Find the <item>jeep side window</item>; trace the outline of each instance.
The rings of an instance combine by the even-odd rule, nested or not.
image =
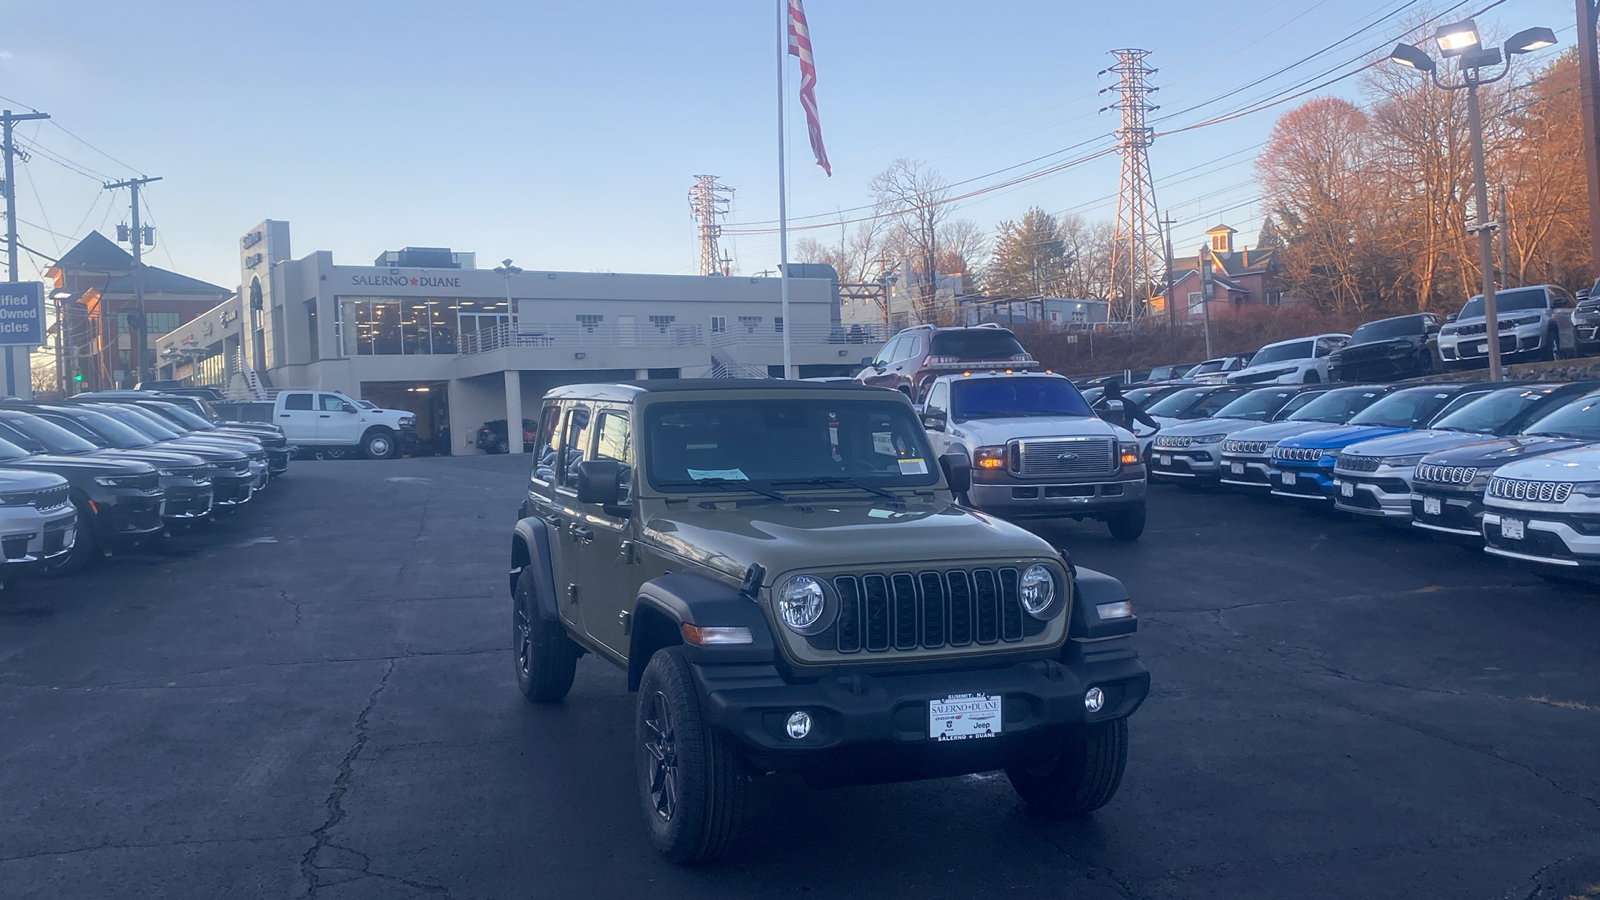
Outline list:
[[[560,416],[560,406],[554,402],[547,402],[542,409],[538,434],[534,446],[535,460],[533,472],[533,479],[543,482],[548,482],[552,479],[556,456],[556,426]]]
[[[313,395],[309,393],[295,393],[287,396],[285,403],[285,410],[301,410],[308,411],[313,409],[312,401]]]
[[[557,476],[558,483],[563,487],[575,490],[577,483],[576,471],[578,464],[588,458],[591,411],[587,404],[574,404],[569,407],[564,424]]]
[[[593,458],[615,460],[620,464],[622,490],[618,501],[626,502],[631,492],[631,433],[629,420],[625,412],[608,409],[600,412],[595,430],[596,440]]]

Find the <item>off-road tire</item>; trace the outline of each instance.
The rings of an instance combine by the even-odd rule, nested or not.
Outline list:
[[[399,449],[396,435],[390,430],[386,428],[374,428],[366,433],[363,437],[361,447],[363,455],[370,459],[390,459],[399,455]]]
[[[635,759],[642,809],[653,845],[671,862],[687,865],[712,861],[726,854],[736,840],[743,815],[747,783],[743,759],[733,739],[706,723],[683,647],[667,647],[654,654],[641,677],[636,712]]]
[[[1127,719],[1118,720],[1079,727],[1065,742],[1061,754],[1054,762],[1040,766],[1027,766],[1008,769],[1006,773],[1013,787],[1034,813],[1046,818],[1061,819],[1085,816],[1108,803],[1118,790],[1127,759]]]
[[[513,608],[513,658],[518,688],[530,703],[545,704],[560,702],[569,693],[574,681],[579,648],[567,635],[561,622],[548,620],[539,613],[534,587],[534,579],[531,571],[525,568],[518,579]]]
[[[1139,539],[1145,529],[1146,521],[1146,507],[1142,502],[1140,505],[1108,514],[1104,519],[1114,539],[1121,541],[1133,541]]]

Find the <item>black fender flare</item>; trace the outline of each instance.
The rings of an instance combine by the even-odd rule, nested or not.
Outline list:
[[[511,567],[509,573],[509,587],[511,595],[515,597],[518,580],[525,569],[532,569],[536,580],[538,608],[542,618],[552,621],[559,621],[558,599],[555,588],[552,559],[547,524],[538,518],[526,517],[516,522],[512,540]]]
[[[1102,604],[1130,601],[1129,593],[1121,581],[1107,574],[1081,567],[1074,567],[1074,599],[1070,613],[1069,633],[1072,637],[1091,640],[1133,634],[1137,629],[1137,615],[1112,619],[1100,619],[1096,608]]]
[[[628,688],[635,691],[652,654],[663,647],[683,644],[688,647],[690,660],[696,663],[736,664],[772,664],[776,657],[774,640],[761,606],[738,589],[693,574],[671,573],[652,580],[640,586],[632,621],[628,659]],[[686,624],[707,627],[742,627],[750,629],[752,643],[699,646],[684,643],[681,627]]]

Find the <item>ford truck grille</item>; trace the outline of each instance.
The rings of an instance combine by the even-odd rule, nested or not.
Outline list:
[[[1115,441],[1103,438],[1028,440],[1014,442],[1019,448],[1020,468],[1016,473],[1023,476],[1044,477],[1106,476],[1114,473],[1116,466]]]
[[[950,647],[1016,643],[1045,629],[1046,623],[1023,614],[1018,593],[1019,569],[1008,567],[842,575],[831,579],[840,607],[835,625],[807,640],[816,649],[850,654],[864,652],[870,654]]]
[[[1566,482],[1538,481],[1495,477],[1490,479],[1487,491],[1488,496],[1510,500],[1536,502],[1565,502],[1570,496],[1573,484]]]
[[[1474,467],[1446,466],[1431,464],[1423,464],[1416,467],[1413,477],[1415,481],[1431,482],[1435,483],[1469,485],[1477,478],[1478,470]]]
[[[1347,471],[1356,472],[1376,472],[1380,467],[1383,459],[1379,457],[1342,454],[1337,459],[1337,468]]]

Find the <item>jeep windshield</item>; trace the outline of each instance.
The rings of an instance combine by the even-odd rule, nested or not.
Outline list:
[[[1371,388],[1348,388],[1328,391],[1322,394],[1288,417],[1285,421],[1304,421],[1343,424],[1382,395],[1383,391]]]
[[[666,494],[746,490],[769,496],[772,487],[824,489],[857,488],[874,494],[876,489],[932,486],[939,481],[938,463],[911,408],[902,402],[846,398],[792,398],[770,395],[709,400],[660,401],[646,410],[644,451],[650,485]]]
[[[1297,395],[1298,391],[1292,389],[1271,388],[1254,391],[1239,397],[1217,411],[1214,417],[1266,421],[1279,411],[1286,403]]]
[[[1274,363],[1292,360],[1313,358],[1315,345],[1314,339],[1304,339],[1270,346],[1263,348],[1252,357],[1250,367],[1255,368],[1268,363]]]
[[[1508,425],[1516,418],[1548,396],[1552,388],[1511,388],[1484,395],[1439,419],[1432,427],[1439,430],[1486,434],[1497,432]]]
[[[1079,392],[1064,378],[1044,377],[1006,378],[982,376],[951,381],[951,418],[957,422],[979,419],[1023,417],[1063,417],[1090,418],[1093,414]]]
[[[1523,431],[1524,435],[1563,437],[1592,441],[1600,441],[1600,394],[1591,394],[1562,407],[1540,418],[1531,426]]]
[[[1456,394],[1452,391],[1442,391],[1436,388],[1415,388],[1395,392],[1373,403],[1349,420],[1349,424],[1398,428],[1416,428],[1428,423]]]
[[[1548,308],[1544,288],[1529,288],[1504,291],[1496,291],[1497,314],[1523,310],[1535,310]],[[1465,304],[1457,318],[1460,320],[1484,317],[1483,298],[1480,294],[1472,298]]]
[[[1361,325],[1353,331],[1348,345],[1352,346],[1365,343],[1389,340],[1409,336],[1419,336],[1425,333],[1427,318],[1421,315],[1410,315],[1371,322]]]

